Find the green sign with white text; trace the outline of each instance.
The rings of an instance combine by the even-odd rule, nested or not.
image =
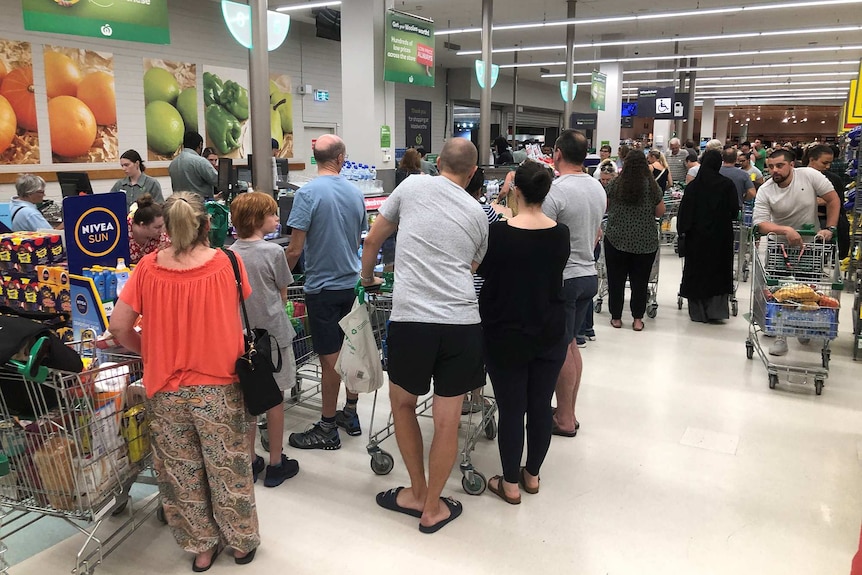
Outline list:
[[[170,35],[167,0],[22,0],[24,25],[26,30],[47,32],[139,42],[158,44],[170,44]]]
[[[421,86],[433,87],[435,79],[434,60],[434,26],[432,22],[396,12],[389,11],[386,15],[384,80]]]
[[[605,109],[607,75],[596,71],[592,71],[591,92],[591,109],[596,110],[604,111]]]

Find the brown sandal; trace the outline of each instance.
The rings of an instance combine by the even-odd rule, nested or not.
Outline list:
[[[618,328],[622,328],[622,321],[619,319],[611,319],[610,321],[610,325],[615,328],[620,329]]]
[[[640,332],[638,331],[643,331],[645,325],[642,319],[635,319],[632,324],[632,329],[635,331]],[[638,323],[639,321],[639,325],[638,327]]]
[[[529,494],[539,494],[539,487],[533,488],[529,487],[526,482],[525,473],[525,468],[521,466],[519,477],[519,483],[524,490]],[[540,482],[540,476],[539,478]]]
[[[503,483],[504,480],[502,476],[498,475],[491,478],[488,482],[487,486],[489,491],[490,491],[511,505],[517,505],[521,503],[521,498],[512,498],[507,495],[504,490]],[[498,483],[496,488],[492,487],[491,481],[496,479]]]

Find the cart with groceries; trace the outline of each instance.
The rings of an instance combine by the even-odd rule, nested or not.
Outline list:
[[[149,422],[144,402],[142,363],[139,357],[96,348],[93,341],[68,345],[82,356],[84,370],[79,373],[46,368],[41,362],[49,339],[43,336],[31,344],[28,351],[13,357],[0,370],[0,517],[5,538],[45,517],[60,518],[76,528],[85,538],[77,553],[72,573],[89,574],[118,546],[155,512],[161,511],[159,495],[155,490],[137,499],[130,497],[130,489],[135,482],[155,484],[151,464]],[[5,573],[5,565],[0,560],[0,572]]]
[[[747,358],[752,360],[755,350],[767,368],[769,388],[775,389],[782,374],[792,383],[813,384],[817,395],[821,394],[829,372],[830,344],[837,336],[841,292],[843,288],[837,256],[837,246],[834,242],[825,242],[818,238],[814,229],[799,230],[803,243],[798,247],[789,245],[783,236],[770,234],[757,238],[756,229],[750,246],[753,271],[751,286],[751,307],[749,317],[749,334],[745,343]],[[798,338],[803,348],[819,349],[819,361],[788,360],[787,357],[802,358],[805,352],[793,350],[784,358],[770,356],[764,347],[770,344],[763,339],[773,337]]]

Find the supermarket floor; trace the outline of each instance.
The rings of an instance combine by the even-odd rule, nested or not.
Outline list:
[[[374,476],[365,449],[367,434],[357,438],[342,436],[343,448],[335,452],[287,452],[301,462],[301,474],[276,489],[256,488],[263,543],[252,566],[239,569],[228,555],[221,555],[210,572],[352,574],[385,573],[437,574],[456,571],[473,573],[670,574],[847,574],[858,544],[862,505],[860,462],[862,458],[862,391],[858,386],[862,365],[852,362],[849,314],[853,296],[844,293],[841,336],[834,344],[830,378],[822,396],[816,397],[812,386],[787,386],[770,391],[762,363],[745,359],[746,323],[741,314],[748,309],[748,283],[740,289],[740,316],[723,325],[694,325],[676,306],[680,261],[667,251],[662,258],[658,318],[647,321],[645,332],[635,333],[624,315],[625,330],[612,330],[605,310],[596,320],[598,340],[587,345],[578,414],[582,429],[576,439],[555,437],[542,474],[542,494],[526,495],[520,506],[509,506],[488,492],[476,498],[464,494],[456,467],[444,493],[459,498],[466,508],[462,517],[432,537],[418,533],[416,519],[378,509],[373,498],[378,491],[406,483],[407,476],[392,438],[382,445],[396,455],[396,467],[389,476]],[[188,573],[191,556],[179,550],[169,532],[153,516],[96,569],[97,574]],[[69,573],[83,537],[76,535],[12,567],[11,573],[18,575]],[[487,477],[500,472],[495,443],[482,439],[472,461]],[[310,410],[292,409],[287,418],[293,430],[304,428],[316,415]],[[371,397],[361,399],[360,415],[367,429]],[[29,536],[41,537],[37,523]]]

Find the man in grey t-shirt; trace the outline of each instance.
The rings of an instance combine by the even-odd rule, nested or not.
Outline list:
[[[755,194],[754,184],[748,174],[735,166],[737,159],[737,152],[735,148],[728,148],[723,151],[723,164],[719,171],[719,173],[734,182],[737,192],[740,209],[746,200],[753,199]]]
[[[571,247],[570,255],[563,274],[563,294],[566,300],[566,336],[569,349],[556,386],[557,410],[554,416],[553,434],[573,438],[580,427],[575,415],[575,405],[580,384],[583,364],[575,337],[588,312],[598,288],[597,273],[594,260],[594,250],[598,240],[601,221],[607,207],[607,195],[600,182],[591,177],[584,169],[583,163],[586,157],[588,142],[582,133],[572,130],[565,130],[555,142],[554,164],[560,175],[552,184],[551,189],[542,206],[545,215],[569,227]]]
[[[673,182],[678,183],[684,182],[687,171],[686,162],[688,155],[688,151],[681,147],[681,141],[677,138],[672,138],[669,142],[669,149],[665,156],[668,163],[669,169]]]
[[[420,532],[434,533],[462,513],[461,503],[440,496],[458,453],[458,426],[464,393],[484,385],[481,326],[472,273],[486,254],[488,238],[488,219],[482,207],[464,190],[476,169],[477,149],[468,139],[452,138],[443,147],[438,162],[440,176],[414,175],[400,184],[379,209],[379,215],[365,240],[360,282],[368,288],[382,283],[372,276],[376,255],[384,240],[398,228],[395,262],[396,274],[393,307],[387,338],[389,358],[390,400],[397,441],[411,480],[410,487],[392,489],[378,494],[377,503],[384,508],[420,518]],[[429,459],[427,481],[424,472],[422,437],[415,413],[418,397],[429,392],[432,378],[434,382],[434,438]]]

